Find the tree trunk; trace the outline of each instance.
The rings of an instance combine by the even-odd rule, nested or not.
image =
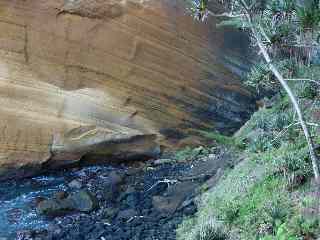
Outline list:
[[[262,54],[270,69],[278,80],[287,93],[289,97],[290,101],[291,101],[298,116],[299,122],[303,130],[308,146],[310,156],[312,163],[313,170],[316,182],[319,184],[320,182],[319,165],[319,161],[315,152],[314,148],[314,144],[307,126],[303,115],[297,100],[293,93],[291,89],[281,74],[276,67],[272,62],[271,58],[265,46],[260,38],[258,33],[252,23],[252,19],[250,11],[251,10],[244,0],[239,0],[245,12],[246,17],[253,35],[256,40],[260,50]]]
[[[245,4],[245,8],[247,12],[246,16],[248,20],[251,27],[251,30],[256,40],[260,50],[265,60],[269,66],[270,71],[271,70],[278,80],[287,93],[289,97],[290,101],[291,101],[298,116],[299,122],[302,128],[307,142],[312,163],[313,170],[316,182],[320,183],[319,165],[319,161],[315,152],[314,148],[314,144],[307,126],[303,115],[297,100],[293,93],[291,89],[281,74],[276,67],[272,62],[271,58],[267,51],[267,50],[259,36],[259,35],[255,28],[253,27],[252,22],[251,16],[249,12],[249,10]]]

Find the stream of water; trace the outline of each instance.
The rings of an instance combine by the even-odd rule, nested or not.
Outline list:
[[[196,207],[192,199],[196,191],[215,171],[221,161],[198,161],[191,164],[187,162],[154,165],[150,163],[134,166],[93,166],[57,172],[18,181],[8,181],[0,184],[0,240],[91,240],[95,239],[118,240],[141,240],[145,239],[172,240],[176,239],[175,230],[185,216],[189,216],[195,213]],[[38,214],[36,210],[39,203],[45,199],[55,199],[55,196],[63,191],[70,195],[77,193],[83,189],[93,194],[98,202],[98,208],[88,212],[69,212],[63,215],[49,218]],[[119,176],[123,179],[114,192],[111,182]],[[82,185],[78,188],[72,187],[71,183],[76,181]],[[202,177],[192,180],[194,175]]]
[[[46,229],[50,220],[40,216],[36,212],[36,206],[37,198],[49,197],[56,192],[61,191],[66,191],[68,187],[67,185],[70,180],[74,178],[92,174],[98,171],[104,170],[104,172],[109,172],[112,168],[102,167],[88,167],[77,171],[73,171],[57,173],[35,177],[21,181],[9,181],[0,184],[0,238],[15,239],[18,232],[25,229]]]

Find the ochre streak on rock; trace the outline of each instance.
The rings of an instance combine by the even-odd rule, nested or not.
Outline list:
[[[169,133],[171,128],[178,132],[184,132],[189,128],[206,128],[219,127],[225,120],[227,128],[230,121],[232,127],[239,124],[249,114],[247,110],[250,94],[241,87],[238,79],[226,68],[217,62],[216,52],[223,45],[224,33],[216,30],[210,25],[195,23],[191,17],[187,16],[177,0],[151,0],[147,1],[129,0],[118,1],[112,0],[82,0],[78,1],[58,0],[1,0],[0,8],[0,177],[18,176],[15,170],[20,169],[20,176],[30,176],[43,166],[59,165],[62,160],[73,162],[88,153],[97,154],[110,153],[110,149],[119,152],[119,156],[125,155],[126,148],[131,155],[134,146],[139,147],[138,155],[156,148],[154,134],[158,135],[162,143],[166,143],[166,138],[159,133]],[[69,139],[68,134],[75,129],[85,129],[89,126],[93,128]],[[61,149],[57,148],[56,136],[60,136]],[[121,139],[114,143],[112,139]]]

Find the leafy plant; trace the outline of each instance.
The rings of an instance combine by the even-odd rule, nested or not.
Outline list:
[[[258,153],[260,152],[264,152],[269,149],[272,148],[271,140],[270,135],[264,132],[257,134],[252,140],[251,138],[250,145],[249,143],[247,149],[252,152]]]
[[[317,5],[314,3],[310,5],[312,6],[304,7],[306,6],[298,7],[297,8],[297,14],[301,28],[304,30],[310,29],[314,30],[317,26],[318,27],[320,20],[320,11],[318,5]]]
[[[266,213],[270,223],[274,229],[276,228],[279,223],[281,223],[285,222],[287,216],[289,215],[288,208],[285,203],[284,205],[284,200],[282,199],[277,198],[269,202],[265,205],[265,209],[264,212]]]
[[[224,228],[222,224],[217,222],[214,220],[209,220],[202,225],[200,227],[192,237],[193,238],[189,240],[227,240],[229,237],[228,231]]]
[[[307,218],[301,215],[297,215],[299,216],[295,216],[291,222],[291,231],[297,234],[298,235],[306,237],[306,239],[310,239],[314,238],[319,234],[320,234],[319,230],[320,228],[320,223],[319,218]]]
[[[299,240],[288,228],[286,223],[282,223],[284,224],[279,225],[276,232],[275,236],[269,235],[261,239],[264,240]]]
[[[208,13],[208,0],[185,0],[185,1],[189,7],[189,9],[192,15],[197,19],[201,21],[202,21],[207,17]]]
[[[281,173],[289,180],[291,179],[293,175],[300,175],[305,177],[309,177],[312,172],[312,171],[308,155],[308,150],[305,144],[306,143],[300,143],[303,145],[283,145],[281,148],[274,157],[273,164],[275,169],[277,169]]]
[[[239,217],[240,206],[238,202],[235,199],[234,201],[230,201],[224,204],[220,207],[220,212],[222,216],[223,221],[227,224],[229,225],[233,224],[235,220]]]
[[[200,158],[209,154],[210,153],[210,149],[201,146],[196,148],[187,147],[183,149],[179,150],[175,153],[174,160],[179,161],[177,162],[185,161],[189,161],[193,160],[197,158]]]
[[[252,87],[256,89],[258,93],[265,91],[275,90],[274,89],[275,85],[278,89],[279,86],[277,82],[273,80],[273,76],[268,67],[266,64],[261,63],[254,66],[247,77],[247,80],[243,83],[246,85]]]
[[[280,86],[278,82],[275,78],[273,74],[270,70],[268,64],[261,62],[252,67],[251,71],[250,71],[244,84],[251,87],[256,89],[258,93],[268,92],[272,91],[271,92],[275,93],[280,91]],[[284,75],[285,76],[291,76],[295,68],[295,66],[293,62],[289,60],[283,60],[276,63],[279,69]]]
[[[273,0],[269,1],[266,2],[268,2],[267,7],[267,9],[271,11],[275,14],[276,13],[282,12],[286,13],[290,13],[295,9],[296,5],[294,0]]]
[[[313,99],[318,95],[318,87],[315,83],[307,81],[301,81],[297,83],[296,83],[294,87],[295,91],[300,98]]]

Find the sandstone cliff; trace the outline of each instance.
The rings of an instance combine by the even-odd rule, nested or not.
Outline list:
[[[118,156],[151,156],[158,153],[158,146],[155,135],[163,142],[175,138],[182,139],[191,128],[212,128],[234,131],[247,117],[252,108],[250,94],[242,88],[239,80],[225,60],[221,62],[221,55],[226,59],[232,59],[243,54],[241,45],[236,48],[228,49],[230,43],[237,45],[234,36],[224,31],[215,29],[213,25],[195,23],[178,1],[171,0],[1,0],[0,6],[0,178],[19,177],[33,174],[45,166],[54,167],[76,162],[86,153],[98,153],[112,155],[112,151],[121,152]]]

